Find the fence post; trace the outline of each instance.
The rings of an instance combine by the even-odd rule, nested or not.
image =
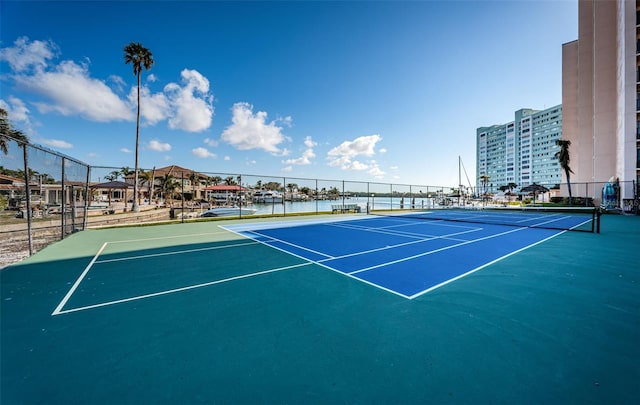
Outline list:
[[[33,253],[32,232],[32,222],[30,196],[30,180],[28,164],[28,160],[27,143],[23,143],[23,159],[25,178],[26,207],[27,219],[28,244],[29,248],[29,253],[30,257]]]
[[[65,169],[65,159],[63,156],[62,160],[61,171],[61,212],[60,216],[61,220],[61,233],[60,240],[64,239],[65,235],[65,223],[66,225],[65,216],[66,216],[65,211],[66,200]]]
[[[89,188],[90,180],[90,176],[91,170],[90,165],[88,168],[87,166],[87,171],[85,189],[85,195],[84,214],[82,230],[86,230],[88,222],[89,208],[91,198],[92,200],[92,196],[90,193],[90,186]]]

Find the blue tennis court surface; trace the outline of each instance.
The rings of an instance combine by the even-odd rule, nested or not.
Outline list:
[[[244,224],[224,227],[231,231],[380,288],[411,299],[480,269],[492,263],[560,234],[561,230],[443,221],[432,221],[399,217],[368,217],[337,221],[311,222],[300,222],[288,224]]]

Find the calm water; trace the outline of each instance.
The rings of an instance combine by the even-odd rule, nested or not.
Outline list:
[[[249,206],[257,210],[256,214],[274,214],[312,212],[327,212],[332,210],[332,205],[349,204],[358,204],[361,208],[362,212],[366,212],[367,202],[374,209],[400,209],[403,201],[399,198],[383,197],[370,198],[362,197],[354,197],[338,200],[311,201],[295,202],[288,202],[272,204],[253,204]],[[432,203],[432,199],[424,198],[426,199],[415,199],[415,208],[427,207]],[[407,209],[411,208],[411,199],[404,199],[403,209]]]

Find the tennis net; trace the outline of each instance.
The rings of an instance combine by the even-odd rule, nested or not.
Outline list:
[[[597,208],[587,207],[482,207],[468,206],[470,207],[445,207],[418,209],[382,209],[370,210],[369,214],[373,215],[390,217],[439,221],[449,221],[522,227],[589,232],[600,232],[600,221],[601,211]]]

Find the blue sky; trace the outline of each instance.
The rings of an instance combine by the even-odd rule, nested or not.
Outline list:
[[[544,109],[561,103],[561,44],[577,39],[577,1],[335,1],[221,2],[123,1],[42,1],[0,1],[0,106],[8,111],[12,123],[37,143],[93,165],[134,168],[136,93],[136,81],[131,65],[125,65],[123,47],[137,41],[152,52],[156,64],[142,76],[142,114],[140,134],[140,167],[149,168],[175,164],[202,172],[453,186],[458,184],[458,156],[461,156],[472,183],[475,175],[475,132],[478,127],[512,121],[514,111],[523,108]]]

